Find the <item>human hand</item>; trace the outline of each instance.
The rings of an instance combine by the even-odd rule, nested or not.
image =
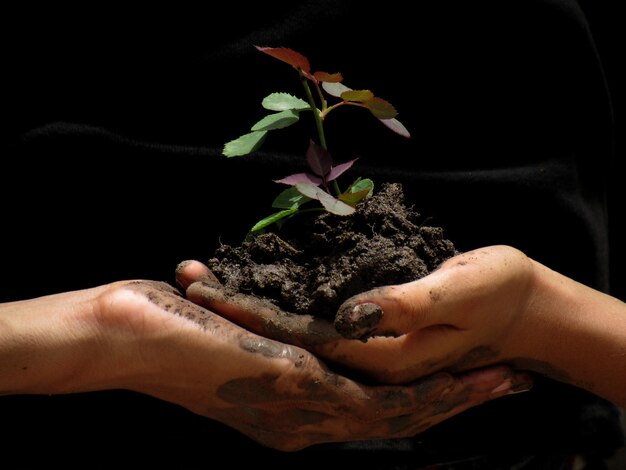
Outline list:
[[[296,450],[316,443],[411,436],[470,407],[530,386],[531,378],[525,374],[514,374],[509,368],[501,367],[459,375],[438,374],[406,386],[368,386],[334,373],[310,353],[301,348],[258,336],[239,327],[227,320],[181,298],[176,291],[167,285],[145,281],[118,286],[109,295],[116,300],[105,302],[122,321],[132,320],[135,324],[130,330],[137,333],[136,343],[145,345],[136,353],[151,365],[139,367],[141,379],[129,382],[126,387],[179,404],[197,413],[220,421],[269,446],[284,450]],[[111,311],[102,315],[111,317]],[[146,369],[153,372],[145,376]]]
[[[478,404],[530,386],[531,378],[502,367],[456,375],[441,373],[404,386],[366,385],[332,371],[310,353],[301,348],[258,336],[203,308],[184,299],[170,285],[149,281],[131,281],[115,283],[93,289],[0,305],[0,393],[64,393],[110,389],[127,389],[147,394],[182,406],[198,414],[223,422],[261,443],[281,450],[297,450],[317,443],[411,436]]]
[[[385,383],[404,383],[440,370],[459,371],[518,359],[529,344],[529,323],[520,324],[533,293],[533,264],[524,254],[510,247],[494,246],[462,254],[444,262],[439,269],[422,279],[402,285],[381,287],[348,299],[339,310],[334,325],[321,319],[285,313],[268,304],[263,305],[244,295],[225,292],[214,279],[210,279],[207,267],[197,267],[197,277],[189,275],[187,294],[191,300],[207,307],[260,334],[302,346],[329,360],[357,370]],[[349,338],[368,338],[366,342],[347,339],[336,330]]]

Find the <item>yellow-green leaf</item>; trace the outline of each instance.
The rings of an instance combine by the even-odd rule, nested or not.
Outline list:
[[[367,179],[359,179],[354,182],[348,189],[348,190],[339,196],[339,199],[354,207],[362,200],[368,197],[370,197],[373,193],[374,182],[370,179],[366,178]]]
[[[350,90],[342,92],[340,96],[344,101],[349,101],[364,102],[374,99],[374,94],[369,90]]]

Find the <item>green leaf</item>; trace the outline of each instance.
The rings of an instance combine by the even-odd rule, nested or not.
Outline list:
[[[271,47],[266,47],[254,46],[260,51],[273,57],[289,64],[297,69],[301,69],[305,72],[310,72],[310,65],[308,59],[303,55],[291,49],[284,47],[279,47],[275,48]]]
[[[341,73],[335,73],[331,74],[323,71],[318,71],[313,74],[314,78],[319,82],[336,83],[343,81],[343,77]]]
[[[299,120],[299,113],[291,109],[286,110],[266,116],[256,123],[251,129],[253,131],[265,131],[279,129],[287,127],[295,123]]]
[[[304,110],[310,108],[309,104],[305,101],[287,93],[281,92],[273,93],[264,98],[261,105],[266,109],[274,111],[297,110]]]
[[[255,151],[261,146],[264,141],[268,131],[256,131],[244,135],[225,144],[222,154],[227,157],[232,157],[246,155]]]
[[[398,113],[392,104],[383,99],[378,97],[373,97],[372,99],[364,103],[365,105],[370,111],[374,116],[380,119],[392,119],[396,117]]]
[[[349,101],[364,102],[374,99],[374,94],[369,90],[350,90],[342,92],[340,96],[344,101]]]
[[[356,193],[360,192],[367,189],[368,191],[367,197],[369,197],[373,194],[374,184],[372,180],[368,178],[363,179],[359,178],[348,188],[347,192]]]
[[[266,217],[255,224],[250,230],[250,232],[255,232],[261,230],[274,223],[284,218],[292,215],[297,212],[298,208],[292,208],[294,209],[289,209],[278,212]]]
[[[272,207],[276,208],[285,209],[292,209],[300,207],[303,204],[311,200],[312,199],[302,194],[294,187],[290,187],[279,194],[272,203]]]
[[[344,202],[353,207],[357,205],[360,201],[367,198],[371,196],[373,192],[373,187],[374,185],[372,179],[358,179],[349,187],[347,191],[339,196],[339,199]]]

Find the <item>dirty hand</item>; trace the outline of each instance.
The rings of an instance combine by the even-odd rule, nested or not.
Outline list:
[[[379,288],[353,297],[341,306],[334,323],[344,336],[353,337],[371,336],[360,353],[355,346],[341,341],[320,351],[320,355],[347,364],[359,364],[361,369],[389,382],[403,382],[437,370],[461,371],[496,363],[506,363],[517,369],[526,369],[587,390],[622,406],[626,404],[626,304],[618,299],[589,287],[548,268],[515,249],[507,246],[493,246],[465,253],[449,259],[434,272],[419,280],[402,285]],[[361,362],[360,358],[366,357],[368,362]]]
[[[444,372],[405,386],[367,386],[334,373],[304,349],[258,336],[184,299],[170,285],[149,281],[127,281],[90,289],[0,305],[0,394],[33,393],[51,394],[123,388],[144,393],[181,405],[194,412],[222,422],[268,446],[285,450],[296,450],[316,443],[410,436],[477,404],[530,386],[530,377],[500,367],[453,376]]]
[[[190,300],[202,305],[259,334],[303,347],[330,363],[339,363],[385,383],[405,383],[440,370],[456,372],[497,364],[507,364],[518,370],[528,370],[583,388],[622,406],[626,406],[626,380],[618,380],[626,376],[626,303],[556,272],[509,246],[492,246],[464,253],[449,259],[428,276],[406,284],[382,287],[351,297],[340,307],[333,323],[317,318],[286,313],[267,303],[224,289],[204,265],[194,262],[182,267],[179,276]]]
[[[248,296],[225,292],[206,267],[198,263],[182,269],[189,299],[219,313],[259,334],[295,344],[312,351],[329,361],[348,366],[385,383],[404,383],[440,370],[460,371],[516,359],[523,355],[523,347],[528,338],[518,326],[533,294],[533,264],[523,253],[510,247],[495,246],[459,255],[445,262],[439,269],[422,279],[402,285],[381,287],[350,298],[339,309],[334,325],[325,320],[283,312],[268,304],[262,304]]]
[[[182,264],[181,274],[190,300],[213,310],[256,333],[303,347],[330,361],[352,368],[385,383],[404,383],[440,370],[460,371],[511,360],[521,356],[520,344],[528,340],[517,327],[532,294],[533,264],[524,254],[510,247],[494,246],[456,256],[444,263],[438,270],[419,280],[402,285],[381,287],[352,297],[341,306],[333,324],[322,319],[286,313],[246,295],[226,292],[205,266],[197,262]]]

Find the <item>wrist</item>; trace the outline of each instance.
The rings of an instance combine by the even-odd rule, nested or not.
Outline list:
[[[0,304],[0,394],[54,394],[96,390],[102,388],[109,379],[113,357],[110,345],[97,322],[98,299],[105,287],[47,296],[29,300]]]
[[[524,343],[525,347],[519,356],[518,365],[551,377],[586,389],[615,402],[623,400],[624,384],[614,387],[608,384],[615,384],[615,379],[626,376],[626,330],[626,304],[610,296],[581,284],[534,261],[534,292],[521,320],[525,325]]]

